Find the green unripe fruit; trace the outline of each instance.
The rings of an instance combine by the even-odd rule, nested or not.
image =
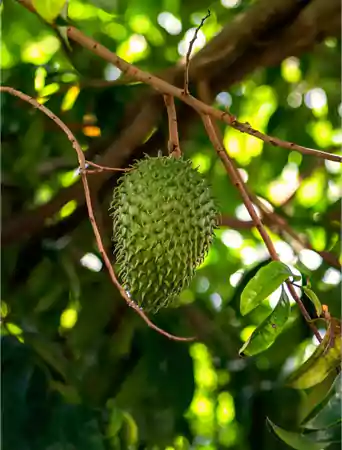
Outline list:
[[[203,260],[212,242],[218,214],[207,182],[199,172],[191,167],[191,160],[178,159],[171,157],[148,157],[137,162],[130,171],[120,178],[118,187],[114,191],[112,204],[114,224],[113,228],[117,263],[120,267],[119,276],[125,289],[143,310],[154,312],[175,302],[180,292],[188,286],[194,275],[196,268]]]

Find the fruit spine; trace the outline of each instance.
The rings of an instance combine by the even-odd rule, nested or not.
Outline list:
[[[113,236],[116,258],[119,268],[119,275],[124,287],[135,301],[146,311],[156,312],[161,308],[174,303],[182,290],[188,286],[194,275],[197,267],[203,260],[212,242],[217,222],[217,211],[207,182],[197,170],[193,169],[190,160],[158,156],[160,157],[147,157],[137,162],[132,169],[120,178],[118,187],[114,191],[111,207],[113,219]]]

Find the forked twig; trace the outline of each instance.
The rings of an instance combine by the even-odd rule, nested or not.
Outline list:
[[[211,118],[207,115],[201,115],[207,133],[218,155],[223,163],[225,168],[233,183],[240,193],[244,203],[262,238],[266,246],[271,257],[275,261],[279,261],[278,255],[271,239],[256,211],[252,203],[245,185],[240,174],[224,148],[222,142],[218,128],[213,123]],[[306,310],[304,305],[299,297],[291,283],[288,280],[286,283],[291,294],[319,342],[321,342],[322,338],[316,327],[312,322],[310,316]]]
[[[0,86],[0,91],[6,92],[27,102],[35,108],[40,110],[46,115],[64,132],[71,143],[77,154],[79,165],[81,170],[80,172],[84,190],[89,219],[94,233],[98,249],[106,266],[113,284],[117,287],[121,295],[129,306],[144,320],[149,327],[172,340],[181,341],[190,341],[194,340],[194,337],[187,338],[175,336],[163,330],[155,325],[139,307],[139,306],[130,299],[126,292],[117,279],[109,258],[105,250],[93,210],[89,186],[86,173],[86,161],[82,150],[76,138],[64,122],[45,106],[39,103],[31,97],[13,88],[5,86]]]
[[[68,38],[73,40],[83,47],[86,48],[104,60],[110,62],[122,71],[125,75],[147,84],[163,94],[169,94],[179,99],[190,106],[201,114],[209,115],[214,119],[222,121],[233,128],[239,131],[253,136],[275,147],[281,147],[290,151],[296,150],[301,153],[333,161],[342,162],[342,156],[306,147],[271,136],[270,136],[255,129],[248,123],[239,122],[236,117],[227,111],[223,112],[203,102],[192,96],[183,89],[177,87],[160,78],[142,70],[124,60],[98,42],[84,34],[76,28],[72,26],[68,26],[66,30]],[[30,0],[18,0],[22,5],[32,12],[36,12]]]
[[[276,228],[281,231],[276,233],[281,236],[284,232],[299,244],[303,248],[309,249],[317,253],[330,265],[340,270],[341,269],[341,265],[337,257],[329,252],[316,250],[310,243],[307,239],[304,239],[296,233],[285,219],[281,216],[274,212],[255,195],[252,195],[253,200],[256,205],[261,209],[268,219],[269,222],[274,224]]]
[[[95,167],[95,169],[85,169],[86,173],[99,173],[104,171],[119,172],[127,172],[131,170],[132,169],[126,168],[112,168],[107,166],[103,166],[87,160],[85,160],[85,163],[90,166]]]
[[[191,41],[190,42],[188,50],[186,56],[185,70],[184,77],[184,93],[185,95],[189,95],[189,74],[190,58],[193,46],[197,38],[198,33],[201,28],[206,20],[206,19],[210,17],[210,11],[208,8],[207,16],[203,17],[199,25],[196,29],[193,37]]]
[[[164,101],[166,106],[168,117],[169,139],[168,144],[168,148],[169,154],[177,158],[181,157],[181,152],[179,143],[178,128],[176,112],[174,97],[170,95],[166,94],[162,97],[164,97]]]

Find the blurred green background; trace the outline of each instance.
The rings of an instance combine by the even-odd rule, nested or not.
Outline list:
[[[301,412],[302,393],[285,386],[282,379],[312,353],[317,343],[294,304],[285,330],[269,350],[247,360],[238,356],[239,349],[279,298],[279,289],[249,316],[240,316],[239,297],[245,284],[270,257],[241,200],[209,142],[199,118],[189,108],[177,102],[182,152],[210,180],[223,217],[213,246],[190,287],[181,294],[179,307],[163,311],[150,318],[163,329],[181,336],[197,335],[196,343],[173,342],[153,331],[128,307],[110,281],[99,255],[87,216],[77,168],[77,158],[66,136],[45,116],[9,94],[2,94],[2,304],[2,432],[4,450],[119,449],[276,449],[289,448],[269,432],[265,416],[286,429],[295,429]],[[263,132],[316,149],[336,151],[342,143],[340,81],[340,59],[339,2],[317,0],[313,2],[225,0],[211,2],[168,0],[126,0],[85,2],[69,0],[69,18],[75,26],[127,60],[182,87],[184,58],[194,31],[209,7],[212,14],[199,32],[190,69],[190,90],[200,96],[199,81],[207,82],[214,107],[227,108],[235,115]],[[65,121],[80,142],[88,160],[117,167],[126,167],[144,154],[167,153],[167,118],[161,95],[121,75],[119,70],[77,45],[59,38],[58,33],[14,0],[2,3],[1,82],[37,98]],[[265,205],[285,219],[294,233],[266,221],[280,259],[296,272],[308,276],[317,295],[335,317],[340,317],[341,276],[338,266],[340,225],[341,165],[271,146],[220,124],[227,151],[235,161],[249,188]],[[112,255],[111,226],[108,208],[118,176],[107,172],[89,176],[96,216],[107,250]],[[302,298],[312,316],[315,312],[307,298]],[[297,240],[307,241],[312,249],[304,248]],[[325,252],[329,252],[333,262],[328,264]]]

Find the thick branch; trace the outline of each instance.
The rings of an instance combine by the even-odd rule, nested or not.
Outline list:
[[[220,89],[228,87],[267,62],[267,65],[278,65],[284,57],[292,56],[300,35],[302,43],[306,35],[303,31],[303,22],[296,20],[306,9],[308,3],[295,0],[260,0],[226,26],[223,30],[192,58],[189,74],[190,82],[201,79],[210,81],[213,97]],[[105,156],[97,161],[101,165],[120,167],[137,148],[156,123],[161,111],[156,108],[155,95],[152,90],[150,96],[146,95],[142,101],[138,100],[134,106],[130,105],[131,117],[126,129],[115,142],[104,151]],[[3,245],[10,244],[38,232],[45,226],[46,219],[53,216],[63,205],[72,199],[82,202],[82,189],[79,182],[60,191],[54,199],[32,211],[26,211],[7,221],[3,226]],[[311,12],[312,18],[310,24],[317,27],[315,33],[310,33],[306,49],[321,41],[328,35],[340,35],[338,26],[329,30],[322,22],[318,14],[317,1],[322,5],[326,4],[325,0],[315,0],[316,7]],[[178,65],[160,73],[160,76],[172,83],[183,84],[183,67]],[[324,15],[324,23],[331,22],[339,22],[340,1],[328,0],[330,5]],[[180,127],[187,126],[196,115],[184,104],[179,107]],[[92,192],[96,192],[109,178],[109,174],[102,173],[90,180]],[[144,147],[144,153],[152,154],[161,146],[163,142],[151,138]],[[286,53],[283,52],[284,46],[278,45],[290,25],[292,30],[287,39]],[[30,0],[18,0],[22,5],[34,12]]]

